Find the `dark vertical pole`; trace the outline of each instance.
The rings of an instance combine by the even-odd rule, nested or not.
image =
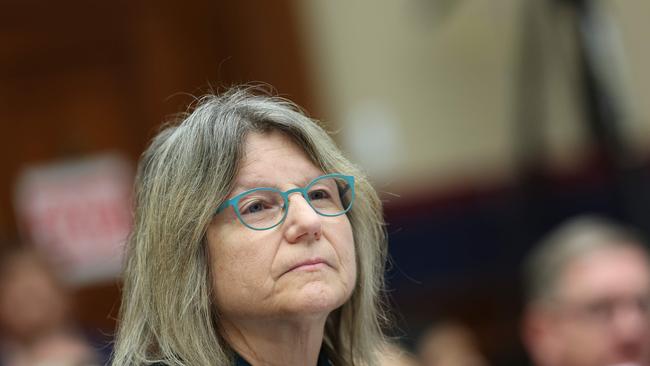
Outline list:
[[[526,0],[521,6],[522,14],[520,23],[519,58],[514,99],[515,103],[514,117],[515,153],[518,172],[518,189],[512,212],[513,227],[512,252],[522,256],[522,251],[535,239],[544,221],[544,213],[541,207],[546,198],[548,184],[545,172],[545,156],[544,125],[547,118],[546,113],[547,104],[546,95],[546,73],[544,61],[543,26],[540,16],[540,9],[548,5],[545,0]]]
[[[616,97],[614,90],[608,89],[608,85],[604,81],[604,75],[599,75],[598,70],[603,70],[602,59],[598,58],[603,52],[614,52],[610,45],[602,41],[609,31],[598,16],[597,4],[592,0],[570,0],[569,4],[575,8],[577,16],[575,31],[579,54],[579,66],[581,71],[583,106],[585,120],[606,168],[613,178],[614,194],[619,209],[625,220],[639,227],[646,235],[650,233],[650,216],[648,209],[650,202],[650,176],[646,169],[635,160],[622,135],[621,125],[629,115]],[[609,67],[619,67],[622,65],[603,65]]]

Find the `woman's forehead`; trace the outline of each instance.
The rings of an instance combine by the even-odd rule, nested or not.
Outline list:
[[[244,160],[258,158],[262,155],[265,156],[269,153],[278,154],[306,154],[304,150],[289,136],[284,132],[272,130],[274,131],[262,132],[249,132],[244,139]]]
[[[322,170],[312,162],[307,153],[297,144],[285,134],[278,132],[259,133],[255,132],[249,134],[245,140],[244,154],[235,181],[235,187],[250,188],[269,186],[275,186],[279,184],[288,184],[303,185],[308,183],[313,179],[323,174]]]

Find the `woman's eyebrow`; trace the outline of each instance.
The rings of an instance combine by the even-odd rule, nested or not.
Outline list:
[[[238,193],[252,189],[259,188],[277,188],[280,186],[278,184],[274,184],[262,177],[256,177],[252,178],[249,178],[236,181],[233,192]],[[310,183],[316,178],[322,175],[321,173],[314,175],[308,175],[303,179],[298,182],[288,182],[296,184],[299,187],[305,187]]]

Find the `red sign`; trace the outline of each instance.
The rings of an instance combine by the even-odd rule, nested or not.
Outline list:
[[[15,205],[18,221],[22,231],[28,240],[44,251],[69,282],[78,284],[111,279],[118,276],[121,270],[123,246],[131,228],[130,199],[133,180],[131,165],[125,160],[115,155],[105,155],[97,157],[28,168],[17,181],[15,195]]]

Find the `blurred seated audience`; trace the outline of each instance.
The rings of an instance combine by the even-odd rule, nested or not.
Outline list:
[[[650,272],[648,251],[644,242],[632,231],[602,218],[585,216],[570,220],[548,236],[532,253],[526,265],[527,297],[522,330],[524,343],[533,362],[538,366],[597,366],[620,365],[633,366],[650,365]]]
[[[435,325],[426,330],[420,338],[417,345],[417,354],[421,366],[487,366],[488,362],[486,358],[480,350],[478,344],[472,331],[459,323],[451,321],[446,321]]]
[[[80,366],[100,364],[98,356],[85,340],[71,327],[70,306],[66,291],[44,259],[39,256],[34,250],[25,248],[7,249],[0,259],[0,366]]]

